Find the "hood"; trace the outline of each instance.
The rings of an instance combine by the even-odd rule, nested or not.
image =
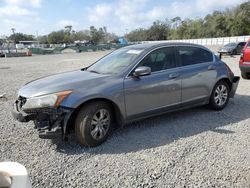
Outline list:
[[[19,96],[28,97],[26,98],[33,97],[43,95],[68,90],[77,90],[78,88],[82,88],[84,85],[89,88],[95,87],[103,82],[105,77],[109,77],[109,75],[108,75],[93,73],[87,71],[77,70],[78,71],[74,71],[63,73],[58,74],[45,77],[32,81],[28,83],[21,88],[18,93]]]

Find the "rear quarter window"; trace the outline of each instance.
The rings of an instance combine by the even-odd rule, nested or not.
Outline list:
[[[213,60],[213,54],[210,52],[204,49],[196,47],[186,46],[181,46],[177,48],[177,53],[179,57],[181,65],[181,66],[185,66],[197,64],[208,62],[212,62]]]

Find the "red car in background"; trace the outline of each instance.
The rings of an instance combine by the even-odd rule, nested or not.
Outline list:
[[[240,67],[242,78],[246,79],[250,79],[250,39],[249,39],[243,49],[240,57],[239,67]]]

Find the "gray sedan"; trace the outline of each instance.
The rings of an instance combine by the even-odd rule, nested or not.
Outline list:
[[[219,49],[218,54],[219,52],[222,56],[222,54],[235,55],[240,54],[246,43],[247,42],[239,42],[237,43],[229,43],[224,46],[223,47]]]
[[[41,138],[47,138],[55,135],[58,131],[62,132],[63,138],[66,139],[71,130],[74,130],[76,138],[80,145],[93,147],[103,143],[112,132],[114,128],[122,126],[130,122],[168,112],[197,106],[206,105],[215,110],[221,110],[228,104],[229,98],[234,96],[239,81],[239,77],[235,77],[230,68],[208,49],[202,46],[198,45],[183,43],[152,43],[146,44],[134,45],[122,48],[115,51],[102,58],[90,66],[80,70],[58,74],[38,79],[28,83],[21,88],[18,93],[18,98],[14,104],[13,115],[16,119],[22,122],[33,120]]]

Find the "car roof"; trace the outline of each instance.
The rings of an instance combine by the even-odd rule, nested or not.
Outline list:
[[[230,42],[224,45],[234,44],[238,44],[240,42],[236,43],[238,42]]]
[[[191,43],[179,42],[148,42],[150,43],[146,43],[130,45],[124,48],[132,49],[149,50],[160,47],[175,46],[188,46],[197,47],[209,50],[210,51],[209,49],[201,45]]]

